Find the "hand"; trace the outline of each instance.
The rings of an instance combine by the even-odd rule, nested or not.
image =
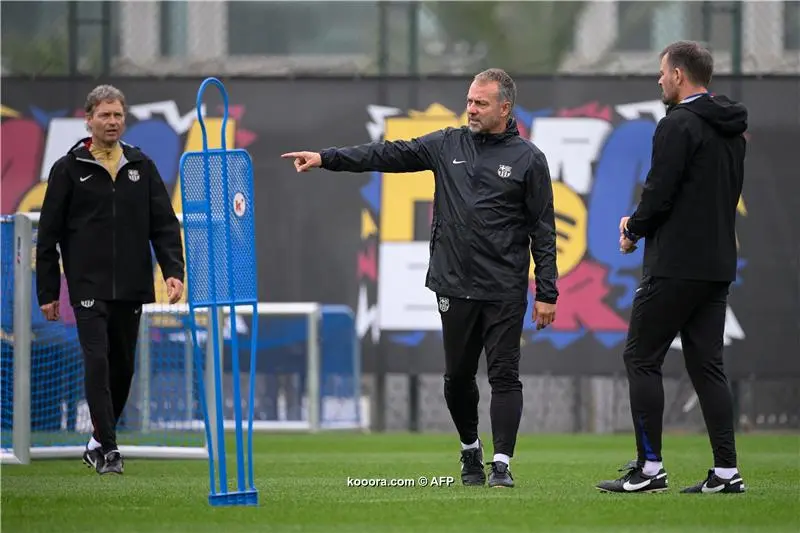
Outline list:
[[[58,300],[42,305],[40,308],[46,319],[50,321],[56,321],[60,318],[59,301]]]
[[[294,165],[297,172],[305,172],[313,168],[320,167],[322,163],[320,154],[315,152],[303,151],[298,152],[291,152],[282,154],[281,158],[294,158]]]
[[[537,323],[537,330],[541,330],[551,324],[555,320],[556,308],[556,304],[552,304],[539,301],[535,301],[534,304],[532,318],[533,322]]]
[[[167,288],[167,293],[170,304],[174,304],[178,302],[182,296],[184,287],[182,282],[176,278],[172,277],[165,280]]]
[[[620,252],[624,254],[628,254],[634,252],[638,247],[634,242],[623,236],[620,236],[619,243],[620,248]]]
[[[624,254],[628,254],[636,251],[637,247],[636,243],[625,237],[624,232],[627,228],[628,221],[630,217],[622,217],[620,221],[619,227],[620,235],[619,242],[620,252]]]

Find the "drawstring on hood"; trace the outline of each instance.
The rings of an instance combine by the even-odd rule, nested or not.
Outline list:
[[[742,104],[732,101],[727,96],[706,94],[690,101],[679,104],[673,108],[682,107],[692,112],[703,119],[721,134],[730,137],[740,135],[747,130],[748,111]]]

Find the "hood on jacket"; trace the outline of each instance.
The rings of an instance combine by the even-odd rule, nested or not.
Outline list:
[[[743,104],[732,101],[727,97],[722,95],[713,95],[707,94],[688,102],[680,104],[675,107],[682,107],[698,115],[723,135],[730,137],[740,135],[747,130],[748,111]]]

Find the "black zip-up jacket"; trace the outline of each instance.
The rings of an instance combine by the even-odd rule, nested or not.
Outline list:
[[[473,134],[467,127],[442,129],[411,140],[384,141],[343,148],[329,148],[321,152],[322,167],[328,170],[353,172],[376,171],[396,173],[432,170],[435,180],[429,266],[425,286],[440,295],[479,300],[527,300],[531,253],[535,264],[536,300],[555,304],[557,299],[556,236],[552,184],[545,155],[532,143],[520,137],[515,120],[511,119],[502,134]]]
[[[651,169],[646,180],[639,205],[628,221],[627,229],[636,236],[645,238],[643,274],[651,276],[699,280],[732,282],[736,279],[737,251],[735,227],[737,206],[743,187],[746,141],[743,135],[747,128],[748,109],[724,96],[703,95],[695,99],[673,106],[659,123],[654,134]]]
[[[184,281],[184,262],[180,226],[164,184],[153,161],[137,148],[121,142],[123,153],[120,161],[116,181],[88,150],[89,138],[80,141],[53,165],[49,177],[39,221],[36,251],[37,300],[42,305],[58,300],[60,288],[59,245],[63,262],[71,304],[90,299],[128,301],[146,303],[155,301],[151,242],[165,279],[172,277]]]

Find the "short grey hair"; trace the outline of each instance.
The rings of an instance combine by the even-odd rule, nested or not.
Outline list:
[[[119,101],[122,105],[123,109],[127,109],[125,97],[122,91],[111,85],[101,85],[94,88],[87,96],[85,104],[85,112],[88,114],[92,114],[96,106],[103,102]]]
[[[512,108],[515,106],[516,94],[516,86],[512,77],[502,69],[496,68],[491,68],[478,73],[473,80],[481,83],[490,82],[497,82],[499,87],[499,97],[501,101],[509,101]]]

